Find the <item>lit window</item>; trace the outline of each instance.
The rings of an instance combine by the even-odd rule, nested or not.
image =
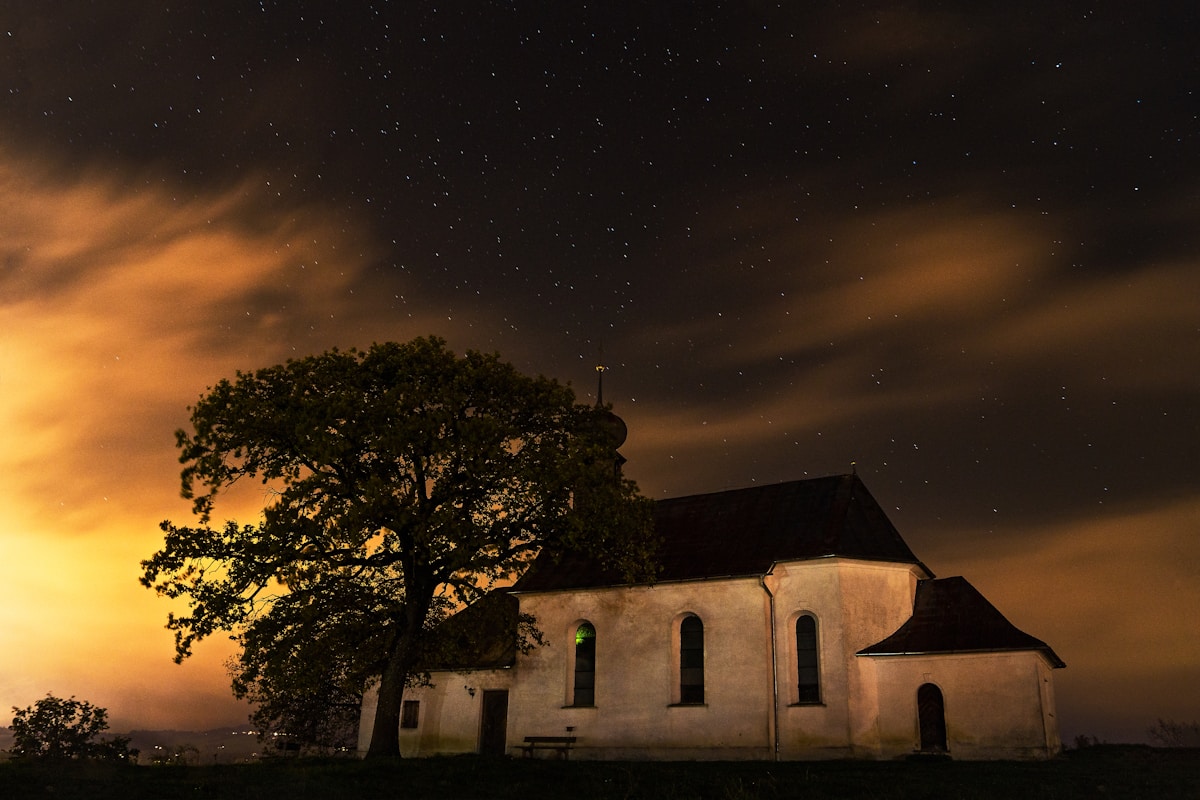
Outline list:
[[[703,624],[699,617],[692,615],[682,619],[679,632],[680,640],[680,704],[704,704],[704,635]]]
[[[575,665],[573,706],[593,706],[595,702],[595,678],[596,632],[594,627],[589,623],[585,622],[577,628],[575,639]]]
[[[818,647],[816,621],[812,616],[805,615],[798,618],[796,622],[796,653],[798,688],[797,703],[817,703],[821,702],[818,665]]]
[[[405,700],[402,704],[400,727],[403,729],[414,729],[418,727],[419,713],[419,701],[411,700]]]

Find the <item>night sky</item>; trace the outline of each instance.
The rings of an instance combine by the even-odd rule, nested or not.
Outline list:
[[[161,545],[160,519],[187,524],[173,435],[202,391],[224,376],[327,350],[437,333],[455,349],[497,351],[524,371],[569,381],[584,400],[595,399],[597,360],[606,362],[604,397],[629,424],[627,475],[657,498],[847,472],[854,466],[916,553],[940,578],[963,574],[1022,630],[1047,641],[1069,665],[1056,675],[1062,734],[1139,741],[1158,717],[1200,720],[1200,457],[1200,114],[1197,10],[1184,3],[710,3],[0,2],[0,711],[56,693],[108,707],[114,728],[201,728],[245,720],[222,667],[230,645],[218,636],[182,667],[171,664],[170,604],[137,585],[138,563]],[[248,490],[216,511],[249,522],[265,498]]]

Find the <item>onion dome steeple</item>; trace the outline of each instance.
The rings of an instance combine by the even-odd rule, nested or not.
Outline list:
[[[628,430],[625,422],[609,408],[605,406],[603,399],[603,374],[608,368],[601,363],[596,366],[598,381],[597,398],[595,406],[599,417],[599,423],[604,431],[608,436],[613,452],[615,461],[615,469],[619,472],[626,459],[617,450],[626,441]]]

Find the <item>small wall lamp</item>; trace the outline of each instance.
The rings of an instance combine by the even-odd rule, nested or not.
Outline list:
[[[476,693],[476,689],[473,687],[464,685],[464,688],[473,699]]]

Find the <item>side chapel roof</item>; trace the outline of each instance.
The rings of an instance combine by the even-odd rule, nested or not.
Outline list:
[[[661,500],[655,504],[655,532],[660,541],[658,582],[765,575],[775,562],[837,557],[912,564],[933,575],[914,555],[856,473]],[[513,589],[517,592],[550,591],[624,585],[621,577],[579,554],[567,554],[554,561],[540,559]]]
[[[437,627],[435,635],[426,641],[416,666],[418,670],[491,669],[511,667],[516,659],[517,651],[519,607],[517,599],[505,591],[496,589],[471,605],[449,617]]]
[[[1056,669],[1066,665],[1046,643],[1018,629],[976,589],[961,576],[942,579],[920,581],[917,588],[912,617],[887,638],[858,652],[861,656],[887,656],[944,653],[987,652],[1031,650],[1041,651]]]

